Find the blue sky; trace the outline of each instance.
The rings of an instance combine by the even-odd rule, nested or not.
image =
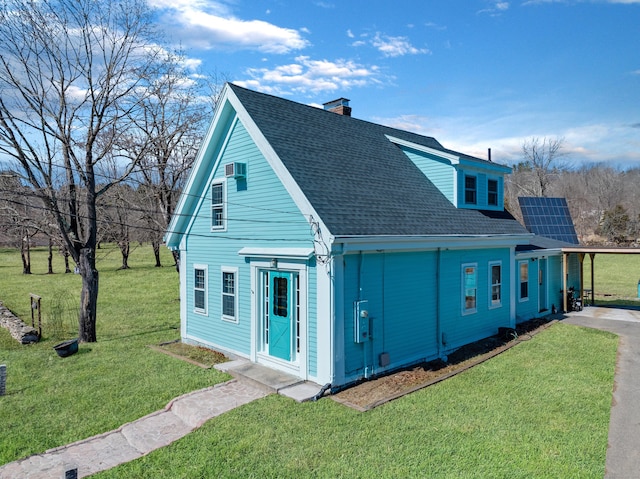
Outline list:
[[[491,147],[494,161],[510,164],[520,159],[523,140],[533,137],[564,137],[566,150],[573,165],[604,162],[620,168],[640,167],[640,0],[527,0],[521,1],[463,0],[149,0],[169,38],[180,45],[192,61],[204,72],[218,71],[237,84],[315,106],[342,96],[350,99],[354,117],[433,136],[447,147],[483,158]]]

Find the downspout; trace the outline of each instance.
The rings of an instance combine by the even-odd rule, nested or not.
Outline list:
[[[439,246],[437,250],[436,265],[436,327],[437,349],[437,354],[439,359],[441,357],[442,343],[441,329],[440,306],[440,297],[441,291],[440,277],[441,249]]]
[[[362,300],[362,294],[361,287],[362,283],[361,279],[363,266],[363,254],[360,250],[358,261],[357,286],[358,295],[357,300],[360,301]],[[366,343],[362,343],[363,362],[364,376],[365,379],[369,379],[370,376],[367,358],[367,354],[368,344],[370,342],[370,338]],[[359,319],[354,317],[353,320],[354,322]],[[355,323],[354,326],[355,329]]]
[[[563,288],[562,292],[563,312],[567,312],[568,310],[567,290],[568,272],[568,253],[564,252],[563,253],[562,269],[563,271]]]

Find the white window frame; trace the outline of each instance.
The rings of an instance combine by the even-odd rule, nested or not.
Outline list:
[[[478,267],[477,263],[466,263],[462,264],[461,273],[461,288],[462,310],[462,315],[467,315],[476,313],[478,309]],[[475,296],[474,294],[475,302],[474,300],[475,306],[472,308],[467,308],[466,303],[467,294],[466,282],[465,284],[466,270],[473,267],[475,279]]]
[[[503,270],[501,261],[492,261],[488,263],[488,270],[489,302],[489,308],[492,309],[498,308],[502,306],[503,286]],[[493,267],[498,266],[500,269],[500,275],[499,282],[496,284],[493,283]],[[500,294],[497,301],[493,299],[493,290],[494,286],[498,286]]]
[[[220,308],[221,320],[238,324],[238,311],[239,285],[238,268],[234,267],[222,266],[221,269],[220,279],[221,283],[220,294]],[[234,274],[234,315],[232,316],[224,314],[224,297],[230,295],[229,293],[225,293],[224,288],[224,279],[225,273]]]
[[[193,275],[194,280],[193,289],[193,309],[194,313],[203,315],[208,316],[208,269],[207,265],[199,264],[193,264]],[[197,288],[195,281],[195,275],[197,270],[201,270],[204,271],[204,284],[203,288]],[[196,291],[203,291],[204,295],[204,308],[200,308],[196,307],[195,294]]]
[[[487,205],[490,206],[498,206],[499,204],[499,182],[497,179],[493,178],[488,178],[487,181]],[[492,183],[491,182],[495,183],[496,188],[495,191],[495,203],[492,203],[490,200],[492,192],[488,186]]]
[[[478,205],[478,176],[469,174],[464,174],[464,203],[470,205]],[[467,178],[474,178],[474,189],[467,188]],[[467,192],[471,192],[472,190],[474,194],[474,201],[467,201]]]
[[[519,302],[524,302],[529,300],[530,294],[529,262],[528,260],[518,261],[518,273],[517,271],[518,277],[518,298]],[[521,270],[523,265],[526,266],[527,272],[527,277],[526,281],[527,285],[527,296],[525,297],[522,296],[522,286],[523,282],[521,278]]]
[[[216,180],[211,183],[211,231],[226,231],[227,205],[227,193],[226,182],[223,178],[222,180]],[[213,203],[214,197],[213,190],[215,186],[221,186],[222,190],[222,203]],[[214,220],[215,216],[214,211],[214,207],[216,210],[221,209],[222,211],[222,219],[221,224],[214,225]]]

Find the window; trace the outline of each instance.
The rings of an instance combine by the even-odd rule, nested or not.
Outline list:
[[[476,312],[477,306],[477,264],[466,264],[462,266],[463,270],[463,313],[466,314]]]
[[[225,193],[224,182],[212,183],[211,192],[211,226],[212,230],[225,229]]]
[[[490,307],[494,308],[501,306],[501,288],[502,284],[501,271],[501,262],[493,262],[489,263],[490,277]]]
[[[222,295],[222,319],[237,322],[237,269],[227,268],[222,268],[222,289],[221,291]]]
[[[194,265],[194,293],[193,297],[194,305],[194,312],[207,314],[207,270],[206,266],[198,265]]]
[[[528,285],[529,287],[528,270],[528,261],[520,261],[519,264],[519,273],[520,291],[519,298],[521,301],[528,300],[529,296],[529,291]]]
[[[465,203],[470,204],[476,204],[477,200],[476,199],[477,195],[476,180],[475,176],[465,176]]]
[[[498,181],[494,179],[489,179],[487,185],[488,192],[488,196],[487,201],[490,206],[498,206]]]
[[[273,277],[274,281],[273,285],[274,289],[274,294],[273,315],[283,317],[288,317],[289,313],[288,296],[288,282],[287,278],[283,277]]]

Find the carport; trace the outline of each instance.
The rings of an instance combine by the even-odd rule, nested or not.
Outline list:
[[[573,253],[578,254],[580,274],[580,298],[585,298],[584,277],[584,260],[586,255],[589,255],[591,262],[591,283],[590,287],[591,295],[591,305],[593,305],[595,295],[594,280],[594,261],[596,254],[640,254],[640,248],[618,247],[601,247],[576,246],[572,247],[562,247],[563,259],[562,265],[563,271],[563,291],[567,292],[568,268],[568,256]],[[563,293],[563,310],[567,312],[567,295]]]

